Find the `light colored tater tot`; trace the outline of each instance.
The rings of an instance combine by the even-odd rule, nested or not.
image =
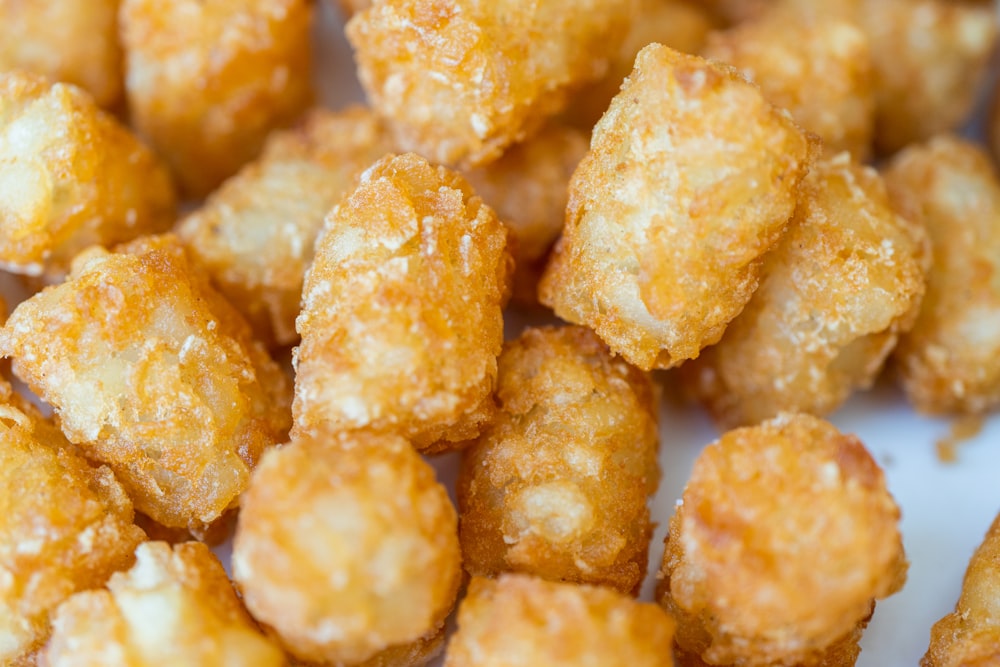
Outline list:
[[[941,135],[924,144],[914,145],[899,154],[885,169],[885,178],[891,195],[900,210],[911,211],[923,224],[931,240],[933,260],[928,275],[927,291],[917,320],[911,331],[901,339],[894,356],[903,387],[911,402],[921,411],[929,414],[980,413],[1000,408],[1000,177],[983,148],[953,136]]]
[[[312,101],[310,36],[313,2],[303,0],[122,0],[120,18],[126,66],[126,93],[133,122],[171,166],[179,183],[190,197],[203,197],[259,153],[270,130],[292,123]]]
[[[163,542],[146,542],[136,549],[134,566],[128,571],[114,574],[103,589],[78,593],[60,606],[53,620],[53,635],[44,652],[44,663],[49,667],[156,667],[162,665],[197,665],[201,667],[284,667],[287,663],[283,651],[261,634],[241,604],[220,562],[204,544],[192,542],[171,546]]]
[[[375,110],[391,121],[401,146],[439,163],[468,166],[496,160],[507,146],[522,140],[541,127],[546,119],[562,111],[577,88],[602,76],[625,36],[635,8],[634,0],[564,0],[539,3],[520,0],[384,0],[355,15],[347,25],[347,35],[355,50],[359,77]]]
[[[296,343],[295,320],[299,312],[304,274],[312,259],[315,242],[326,214],[353,185],[356,175],[392,149],[383,126],[371,112],[358,106],[338,113],[318,109],[310,113],[298,129],[273,133],[259,159],[249,164],[215,191],[203,206],[182,220],[177,232],[194,258],[209,271],[215,285],[251,323],[258,338],[272,346]]]
[[[697,356],[702,348],[718,341],[728,323],[741,311],[756,287],[760,260],[782,234],[794,210],[799,187],[815,152],[815,139],[798,128],[785,113],[767,103],[759,90],[730,68],[654,44],[641,50],[634,70],[595,129],[590,151],[573,175],[564,231],[540,284],[540,301],[565,320],[593,328],[612,350],[642,369],[667,368]]]
[[[118,476],[138,509],[164,526],[201,531],[236,504],[263,449],[282,440],[289,425],[290,382],[260,344],[252,339],[248,325],[188,262],[179,241],[171,236],[142,238],[111,253],[97,247],[78,256],[67,282],[47,288],[17,307],[0,333],[0,353],[13,358],[13,372],[54,409],[65,434],[90,459],[108,465]]]
[[[429,648],[439,648],[444,621],[454,604],[462,574],[455,511],[443,486],[436,482],[433,470],[403,437],[361,432],[340,437],[324,433],[267,451],[243,499],[233,551],[234,574],[250,613],[274,632],[289,653],[306,662],[343,666],[424,664]]]
[[[677,646],[711,665],[853,665],[860,650],[857,641],[876,601],[897,591],[905,580],[907,566],[898,525],[900,511],[887,489],[882,471],[858,438],[840,433],[827,422],[805,414],[786,413],[757,426],[731,430],[702,451],[668,527],[658,598],[677,621]]]
[[[512,262],[506,250],[506,229],[460,175],[412,154],[385,157],[363,173],[358,184],[327,217],[303,291],[303,309],[296,324],[303,341],[297,350],[293,413],[297,432],[320,428],[330,431],[370,429],[401,434],[423,451],[442,451],[477,436],[496,411],[493,396],[502,341],[502,308],[506,301]]]
[[[40,76],[21,71],[0,73],[0,266],[8,271],[35,276],[45,274],[54,280],[63,277],[76,253],[93,244],[109,245],[133,239],[141,234],[165,231],[174,221],[175,194],[166,168],[152,152],[118,122],[97,107],[89,94],[73,85],[50,82]]]
[[[739,316],[729,325],[721,341],[681,368],[682,378],[720,423],[727,427],[754,424],[787,410],[823,415],[836,410],[854,390],[870,388],[899,337],[914,324],[924,290],[924,273],[929,254],[923,229],[896,215],[881,177],[872,168],[860,166],[844,154],[815,163],[804,182],[796,214],[785,236],[763,261],[760,286]]]
[[[652,528],[647,503],[659,483],[656,393],[647,374],[612,355],[592,331],[572,326],[560,328],[528,328],[519,338],[507,344],[499,360],[498,402],[501,410],[491,427],[464,453],[458,481],[460,531],[465,569],[472,575],[492,576],[505,571],[530,573],[550,580],[600,584],[635,595],[645,575]]]

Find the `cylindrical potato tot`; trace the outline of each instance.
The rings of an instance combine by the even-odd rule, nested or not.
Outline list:
[[[167,160],[188,196],[203,197],[258,154],[270,130],[293,122],[312,100],[310,37],[313,2],[303,0],[122,0],[120,15],[122,40],[126,61],[126,92],[132,119],[138,129]]]
[[[40,76],[20,71],[0,73],[0,258],[2,268],[19,274],[46,275],[56,280],[65,274],[74,255],[92,244],[108,245],[133,239],[141,234],[165,231],[174,223],[175,194],[166,168],[147,147],[109,115],[99,109],[89,94],[73,85],[50,82]]]
[[[765,101],[759,89],[730,68],[654,44],[639,52],[634,70],[595,129],[590,151],[572,176],[565,228],[540,285],[540,300],[565,320],[593,328],[611,349],[642,369],[667,368],[697,356],[702,348],[718,341],[729,321],[741,311],[756,287],[760,259],[779,239],[793,213],[799,184],[812,160],[814,142],[783,113]]]
[[[763,261],[760,286],[739,316],[729,326],[720,342],[680,369],[686,383],[707,406],[717,421],[728,427],[758,423],[783,411],[799,411],[822,415],[837,409],[853,391],[870,387],[901,334],[913,325],[924,290],[924,266],[928,256],[923,230],[895,214],[881,178],[872,168],[857,165],[845,154],[816,163],[804,182],[795,216],[785,235]]]
[[[112,108],[119,102],[122,91],[122,56],[118,38],[117,14],[120,0],[0,0],[0,71],[23,69],[56,81],[74,84],[88,91],[102,108]]]
[[[347,25],[347,35],[355,49],[359,77],[375,110],[392,121],[401,146],[439,163],[477,165],[496,159],[508,145],[523,140],[565,107],[573,91],[604,74],[626,33],[635,8],[634,0],[568,0],[489,2],[470,0],[384,0],[355,15]]]
[[[359,185],[328,215],[303,290],[303,309],[296,324],[303,341],[297,350],[294,413],[296,430],[348,431],[362,429],[399,433],[424,451],[440,451],[477,436],[495,412],[493,393],[502,341],[502,308],[507,296],[511,266],[504,226],[458,173],[432,165],[414,154],[385,157],[363,173]]]
[[[7,382],[0,381],[0,558],[0,665],[35,665],[35,652],[41,648],[50,634],[50,617],[58,605],[75,592],[102,585],[109,574],[129,566],[134,548],[146,537],[133,522],[133,506],[108,467],[92,467],[74,451],[59,430],[13,393]]]
[[[528,576],[505,574],[496,580],[474,577],[459,608],[457,632],[449,640],[444,667],[523,667],[529,665],[558,665],[564,667],[673,667],[672,640],[674,623],[664,611],[651,603],[640,603],[612,590],[596,586],[555,583]]]
[[[856,643],[876,601],[897,591],[905,580],[906,562],[898,526],[899,510],[885,486],[884,474],[858,439],[838,432],[832,425],[810,415],[785,413],[758,426],[732,430],[701,452],[671,522],[666,543],[658,597],[677,621],[677,643],[684,652],[696,655],[710,665],[853,665],[860,650]]]
[[[921,667],[986,667],[1000,663],[1000,515],[992,523],[984,540],[971,558],[963,581],[962,590],[954,611],[940,620],[931,628],[929,649],[921,661]]]
[[[177,231],[194,258],[208,270],[215,284],[252,325],[259,338],[272,346],[296,343],[295,320],[299,312],[304,277],[325,215],[353,185],[356,175],[392,149],[386,131],[373,113],[358,106],[336,113],[320,109],[312,111],[298,129],[273,133],[259,159],[244,168],[209,197],[206,204],[182,221]]]
[[[236,504],[263,449],[282,440],[289,425],[290,382],[251,334],[247,324],[189,263],[179,242],[172,236],[142,238],[111,253],[95,247],[77,257],[67,282],[47,288],[17,307],[0,333],[0,353],[13,358],[13,371],[55,410],[64,433],[89,459],[109,465],[121,480],[138,509],[165,526],[200,531]]]
[[[657,461],[657,403],[649,376],[612,355],[594,333],[581,327],[529,329],[506,346],[500,358],[497,398],[501,408],[495,422],[464,455],[458,482],[461,539],[465,569],[472,575],[492,576],[505,571],[525,572],[552,580],[606,585],[625,593],[636,593],[645,575],[652,528],[647,503],[660,482]]]
[[[910,147],[898,155],[885,171],[886,183],[897,206],[921,219],[931,240],[933,255],[925,298],[915,325],[900,341],[895,357],[905,392],[918,409],[927,413],[980,413],[1000,407],[1000,179],[983,148],[952,136],[940,136],[925,144]]]
[[[266,453],[242,502],[233,552],[234,574],[251,614],[275,632],[287,650],[303,661],[341,665],[378,664],[387,648],[396,659],[407,654],[409,644],[431,641],[433,646],[454,603],[461,577],[460,557],[455,512],[444,488],[435,481],[433,469],[419,457],[409,442],[396,436],[362,432],[341,438],[324,435],[297,441]],[[388,664],[409,664],[388,659]]]

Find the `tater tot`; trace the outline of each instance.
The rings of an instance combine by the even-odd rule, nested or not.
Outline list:
[[[612,590],[596,586],[555,583],[528,576],[507,574],[496,580],[474,577],[458,612],[458,629],[448,644],[444,667],[521,667],[527,665],[557,665],[569,667],[673,667],[672,642],[674,623],[657,605],[637,602]]]
[[[737,24],[760,16],[770,7],[780,2],[780,0],[701,0],[701,3],[719,19],[730,24]],[[829,0],[807,0],[811,2],[829,2]]]
[[[355,49],[359,78],[375,110],[392,121],[400,145],[438,163],[476,165],[496,159],[508,145],[523,140],[565,107],[573,91],[605,74],[609,61],[626,35],[636,0],[564,0],[539,3],[522,0],[489,3],[476,0],[383,0],[353,17],[347,26],[347,35]]]
[[[194,542],[171,546],[163,542],[147,542],[135,549],[135,565],[128,571],[113,574],[105,589],[77,593],[62,605],[53,619],[53,636],[43,655],[48,667],[154,667],[160,665],[197,665],[201,667],[282,667],[288,663],[281,649],[262,635],[243,608],[220,562],[204,544]]]
[[[670,524],[657,596],[677,621],[677,643],[681,649],[715,665],[851,665],[858,652],[859,625],[866,623],[875,601],[896,592],[905,581],[906,563],[898,527],[899,509],[886,488],[883,472],[857,438],[839,433],[832,425],[810,415],[785,413],[758,426],[731,430],[701,452]]]
[[[146,536],[133,522],[133,505],[108,467],[92,467],[74,451],[59,430],[16,396],[6,382],[0,381],[0,663],[7,665],[35,665],[35,654],[50,634],[50,617],[60,603],[77,591],[101,585],[112,572],[129,567],[134,549]]]
[[[333,431],[368,429],[401,434],[423,451],[441,451],[476,436],[496,411],[493,397],[503,330],[501,310],[507,296],[511,266],[504,226],[457,172],[431,165],[417,155],[386,156],[362,174],[359,185],[327,217],[303,291],[303,309],[296,322],[302,341],[297,349],[294,412],[296,430],[322,429]]]
[[[922,220],[931,241],[933,261],[928,276],[927,291],[916,322],[909,334],[902,337],[894,355],[904,389],[915,406],[924,413],[980,413],[1000,407],[1000,179],[983,148],[953,136],[940,136],[925,144],[912,146],[899,154],[885,170],[886,183],[895,203],[903,210],[913,211]]]
[[[701,55],[730,64],[760,86],[764,95],[772,104],[788,110],[798,124],[821,137],[830,156],[847,150],[859,161],[867,160],[871,152],[875,120],[875,98],[871,52],[866,34],[852,23],[833,19],[807,19],[793,12],[771,10],[760,19],[742,24],[727,31],[713,33]]]
[[[177,231],[194,258],[208,270],[217,286],[251,323],[260,339],[274,346],[296,343],[295,320],[299,312],[304,275],[313,255],[314,244],[326,214],[351,187],[357,174],[392,149],[383,126],[370,111],[356,107],[338,113],[317,109],[297,129],[275,133],[268,141],[260,158],[245,167],[208,198],[206,204],[185,219]]]
[[[515,267],[512,292],[513,300],[523,305],[537,305],[537,286],[548,252],[562,230],[568,194],[568,185],[573,172],[587,150],[587,137],[580,131],[565,125],[552,123],[525,142],[510,147],[501,158],[485,166],[469,170],[463,173],[478,195],[493,208],[511,233],[514,240],[510,248]]]
[[[92,244],[107,245],[129,240],[143,234],[164,231],[174,222],[175,195],[167,171],[154,154],[114,119],[100,110],[86,92],[72,85],[49,82],[38,75],[15,71],[0,74],[0,265],[4,270],[37,276],[43,274],[58,278],[66,272],[74,255]]]
[[[233,506],[249,482],[250,472],[265,447],[281,441],[289,424],[290,385],[285,375],[250,334],[248,325],[188,262],[178,241],[172,236],[140,239],[114,253],[95,248],[78,256],[67,282],[46,289],[18,306],[0,333],[0,353],[13,358],[13,371],[39,396],[54,407],[65,435],[90,459],[108,465],[118,476],[138,509],[164,526],[202,530]]]
[[[572,176],[565,228],[540,284],[540,301],[565,320],[593,328],[612,350],[642,369],[667,368],[697,356],[702,348],[718,341],[729,321],[739,313],[755,290],[761,257],[779,239],[793,213],[799,185],[815,152],[814,142],[783,113],[766,102],[758,89],[730,68],[654,44],[639,52],[634,70],[595,129],[590,151]]]
[[[497,397],[501,409],[495,422],[464,454],[458,481],[461,539],[465,569],[472,575],[492,576],[505,571],[525,572],[548,579],[605,585],[626,593],[636,593],[645,575],[652,527],[647,503],[659,483],[656,396],[648,375],[612,355],[592,331],[573,326],[561,328],[529,328],[516,340],[507,344],[500,358]]]
[[[954,611],[940,620],[931,628],[929,649],[921,661],[921,667],[987,667],[1000,663],[1000,515],[992,523],[984,540],[971,558],[963,581],[962,590]]]
[[[312,100],[310,38],[313,2],[303,0],[122,0],[120,18],[126,65],[126,92],[133,121],[139,130],[167,160],[188,196],[203,197],[259,153],[270,130],[292,123]]]
[[[42,75],[56,81],[74,84],[88,91],[102,108],[112,108],[120,101],[122,90],[122,55],[118,40],[117,15],[120,0],[0,0],[0,71],[22,69]]]
[[[927,258],[926,239],[921,229],[894,213],[883,179],[872,169],[853,163],[845,152],[835,158],[818,161],[805,180],[795,216],[785,236],[764,260],[759,287],[744,310],[728,327],[721,341],[680,370],[686,382],[719,422],[728,427],[757,423],[787,410],[823,415],[837,409],[854,390],[870,388],[899,337],[913,325],[924,290],[924,270]]]
[[[337,666],[424,663],[404,660],[414,644],[420,657],[422,641],[440,647],[438,636],[453,605],[461,578],[460,555],[455,512],[443,486],[436,482],[433,470],[405,439],[396,436],[361,432],[340,438],[322,433],[266,452],[243,499],[234,545],[233,571],[252,616],[272,629],[288,651],[301,660]]]

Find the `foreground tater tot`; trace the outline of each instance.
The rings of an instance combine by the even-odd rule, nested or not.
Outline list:
[[[933,260],[928,276],[927,292],[913,331],[902,338],[894,355],[906,394],[918,409],[927,413],[979,413],[1000,408],[1000,178],[982,148],[953,136],[940,136],[923,145],[916,145],[899,154],[884,172],[890,193],[901,210],[913,211],[923,222],[931,241]]]
[[[130,240],[142,234],[164,231],[173,223],[175,199],[168,172],[151,151],[109,115],[100,110],[88,94],[74,85],[52,83],[37,75],[17,71],[0,74],[0,262],[4,269],[17,273],[58,277],[66,272],[74,255],[92,244],[107,245]]]
[[[325,216],[351,186],[356,175],[392,149],[383,126],[370,111],[356,107],[337,113],[319,109],[312,112],[298,129],[273,134],[259,159],[244,168],[211,196],[204,206],[187,217],[179,226],[178,233],[195,259],[209,270],[214,283],[249,320],[260,339],[272,345],[286,345],[296,342],[295,320],[299,312],[304,273],[312,259],[315,242]]]
[[[771,10],[758,20],[742,24],[725,32],[712,33],[701,56],[731,64],[760,86],[765,96],[772,104],[788,110],[798,124],[821,137],[830,156],[847,150],[859,161],[867,160],[871,152],[875,120],[875,99],[872,61],[867,35],[852,23],[831,19],[809,19],[792,12]]]
[[[674,623],[664,611],[653,604],[637,602],[612,590],[593,586],[556,583],[524,575],[502,575],[498,580],[473,577],[458,612],[458,629],[448,644],[444,667],[522,667],[526,665],[558,665],[570,667],[672,667],[672,640]]]
[[[126,92],[133,121],[138,129],[166,159],[189,196],[204,196],[258,154],[270,130],[291,123],[311,101],[310,27],[313,2],[301,0],[121,0],[121,35],[126,57]]]
[[[814,153],[813,140],[765,100],[758,89],[729,68],[655,44],[641,50],[633,72],[595,129],[590,151],[573,175],[565,228],[540,285],[540,300],[564,319],[593,328],[614,351],[642,369],[667,368],[697,356],[702,348],[718,341],[727,323],[740,312],[756,287],[760,258],[779,238],[792,215],[799,186]]]
[[[22,69],[42,75],[56,81],[74,84],[88,91],[100,106],[109,108],[118,104],[122,91],[122,56],[118,40],[117,15],[120,0],[46,0],[42,2],[18,0],[0,0],[0,71]]]
[[[587,137],[581,131],[553,122],[530,139],[508,149],[502,157],[486,166],[469,170],[463,173],[478,195],[494,209],[513,237],[511,251],[515,265],[512,295],[513,300],[523,305],[537,305],[537,286],[547,254],[562,230],[568,194],[567,190],[571,175],[589,147]]]
[[[964,579],[961,593],[954,611],[937,622],[931,629],[929,649],[921,661],[921,667],[986,667],[1000,663],[1000,515],[992,524],[983,542],[977,549],[970,561]]]
[[[625,36],[636,0],[587,0],[487,2],[476,0],[385,0],[354,16],[347,26],[347,35],[355,49],[359,77],[375,110],[392,121],[401,145],[439,163],[475,165],[496,159],[507,146],[522,140],[565,107],[573,91],[602,75]]]
[[[0,380],[0,531],[0,665],[35,665],[34,654],[46,640],[50,631],[50,616],[61,602],[77,591],[101,585],[111,573],[129,566],[135,546],[146,537],[133,522],[133,506],[108,467],[92,467],[73,450],[56,427],[13,394],[9,384]]]
[[[765,259],[759,287],[742,313],[730,324],[720,342],[680,369],[686,382],[719,422],[728,427],[756,423],[784,411],[800,411],[820,415],[834,411],[853,391],[870,387],[899,337],[913,325],[924,290],[925,237],[921,230],[895,213],[881,177],[873,169],[851,162],[846,153],[815,164],[804,182],[796,214],[785,236]]]
[[[525,572],[548,579],[606,585],[625,593],[636,593],[645,575],[652,529],[647,502],[658,486],[656,400],[649,376],[610,354],[594,333],[581,327],[527,329],[520,338],[507,344],[500,358],[497,397],[501,410],[491,428],[464,454],[458,481],[460,528],[465,570],[474,575],[492,576],[505,571]]]
[[[13,358],[13,371],[55,409],[64,433],[90,459],[109,465],[117,474],[139,510],[165,526],[202,530],[234,505],[249,482],[250,472],[265,447],[280,442],[288,425],[289,381],[258,343],[251,338],[248,325],[187,261],[182,247],[173,236],[143,238],[112,253],[95,248],[78,256],[67,282],[46,289],[18,306],[0,333],[0,353]]]
[[[47,667],[153,667],[159,665],[197,665],[203,667],[281,667],[287,664],[283,651],[260,633],[242,606],[221,564],[205,545],[195,542],[171,546],[163,542],[149,542],[139,546],[135,553],[136,563],[129,571],[113,574],[105,589],[77,593],[62,605],[53,619],[54,634],[43,655]]]
[[[402,437],[361,432],[340,439],[326,434],[297,441],[266,453],[243,500],[233,551],[234,574],[251,614],[274,631],[289,652],[305,662],[343,666],[363,664],[421,664],[428,657],[422,646],[440,647],[439,634],[454,602],[462,574],[455,513],[444,487],[436,482],[433,470]]]
[[[492,396],[502,342],[502,309],[507,295],[511,265],[504,226],[458,173],[432,165],[414,154],[385,157],[363,173],[358,186],[327,217],[303,291],[303,309],[296,324],[303,341],[297,350],[294,413],[296,430],[346,431],[364,429],[399,433],[423,451],[441,451],[476,436],[496,411]]]
[[[787,413],[757,426],[730,431],[705,449],[697,460],[671,523],[666,543],[658,597],[678,622],[678,647],[716,665],[852,664],[860,649],[856,643],[876,601],[897,591],[905,581],[906,563],[898,527],[899,511],[887,489],[882,471],[858,439],[838,432],[832,425],[812,416]]]

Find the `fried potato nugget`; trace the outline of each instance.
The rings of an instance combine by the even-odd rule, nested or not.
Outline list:
[[[577,165],[587,151],[588,141],[585,133],[566,125],[551,122],[537,134],[522,143],[512,146],[497,160],[485,166],[462,172],[475,190],[495,211],[511,233],[514,241],[509,248],[514,259],[514,267],[512,298],[522,305],[537,305],[537,287],[548,253],[562,230],[568,194],[568,184]]]
[[[772,10],[758,20],[741,24],[727,31],[712,33],[701,55],[730,64],[760,86],[766,98],[775,105],[788,110],[797,123],[820,136],[831,156],[847,150],[859,161],[867,160],[871,152],[875,120],[875,97],[871,51],[866,34],[852,23],[833,19],[807,19],[793,12]]]
[[[645,575],[652,529],[647,501],[655,492],[659,481],[656,395],[648,375],[613,356],[591,330],[573,326],[561,328],[529,328],[516,340],[507,344],[500,358],[497,397],[501,407],[496,421],[464,454],[458,481],[460,532],[465,568],[472,575],[492,576],[505,571],[525,572],[548,579],[605,585],[626,593],[637,593]]]
[[[133,121],[139,130],[167,160],[188,196],[202,197],[258,155],[270,130],[293,122],[312,101],[310,35],[313,3],[306,0],[141,0],[121,0],[120,20],[126,63],[126,92]]]
[[[60,83],[52,84],[40,76],[20,71],[0,73],[0,266],[7,271],[37,276],[45,273],[56,279],[66,272],[74,255],[92,244],[107,245],[130,240],[142,234],[167,230],[174,221],[175,196],[168,172],[151,151],[109,115],[101,111],[87,93],[74,86]]]
[[[245,167],[208,198],[206,204],[183,220],[177,232],[194,258],[209,271],[216,286],[248,319],[260,339],[272,345],[287,345],[298,341],[294,323],[300,309],[304,275],[312,258],[315,241],[327,213],[352,186],[356,175],[392,149],[384,127],[370,111],[355,107],[336,113],[316,108],[297,129],[272,134],[259,159]]]
[[[505,574],[494,580],[474,577],[459,608],[458,629],[448,644],[444,667],[519,667],[525,665],[561,665],[569,667],[672,667],[673,620],[654,604],[637,602],[614,591],[600,587],[549,582],[529,576]]]
[[[18,306],[0,333],[0,353],[13,358],[13,371],[55,409],[64,433],[90,459],[108,465],[117,474],[138,509],[162,525],[199,530],[218,519],[248,485],[250,472],[264,448],[282,440],[289,423],[290,386],[285,375],[252,338],[245,322],[189,264],[177,239],[171,236],[143,238],[112,253],[96,248],[79,255],[66,282],[46,289]]]
[[[523,0],[486,1],[478,0],[381,0],[349,21],[346,34],[354,47],[359,78],[375,110],[392,121],[401,146],[439,163],[477,165],[496,159],[508,145],[521,141],[541,127],[545,120],[563,110],[575,89],[602,76],[625,36],[633,14],[635,0],[568,0],[540,3]]]
[[[901,339],[894,355],[905,392],[919,410],[931,414],[954,413],[979,413],[1000,408],[1000,179],[983,148],[952,136],[940,136],[922,145],[915,145],[900,153],[884,172],[891,196],[901,209],[915,212],[921,218],[931,240],[933,258],[923,305],[912,331]]]
[[[444,487],[435,481],[434,472],[406,440],[397,436],[361,432],[340,438],[325,434],[300,440],[266,453],[243,500],[234,546],[233,569],[247,605],[254,617],[274,630],[287,650],[301,660],[327,665],[391,665],[424,664],[403,660],[415,641],[419,657],[421,640],[439,647],[438,635],[455,600],[461,577],[460,556],[455,513]]]
[[[854,390],[870,388],[899,337],[914,324],[924,290],[924,272],[928,251],[923,231],[894,212],[882,179],[873,169],[856,164],[844,153],[815,164],[804,182],[796,214],[785,236],[765,258],[759,287],[742,313],[730,324],[720,342],[680,369],[685,382],[708,408],[718,422],[728,427],[757,423],[785,411],[800,411],[820,415],[836,410]]]
[[[907,568],[898,526],[899,510],[886,488],[883,472],[857,438],[839,433],[832,425],[810,415],[785,413],[758,426],[732,430],[701,452],[670,524],[657,596],[678,622],[677,642],[680,648],[714,665],[852,665],[860,650],[855,643],[844,647],[844,637],[858,639],[857,625],[866,623],[874,603],[901,588]]]
[[[100,107],[113,108],[120,100],[122,91],[122,55],[118,40],[117,19],[119,0],[47,0],[43,2],[19,0],[0,0],[0,71],[23,69],[45,76],[53,80],[74,84],[88,91]]]
[[[58,605],[75,592],[102,584],[111,573],[129,566],[134,548],[146,537],[133,522],[133,506],[108,467],[92,467],[74,451],[58,429],[12,392],[10,385],[0,379],[0,664],[18,666],[35,664],[35,654],[50,634],[50,617]]]
[[[242,606],[220,562],[204,544],[193,542],[171,546],[163,542],[147,542],[135,549],[135,565],[128,571],[113,574],[105,589],[77,593],[61,606],[53,621],[54,631],[44,656],[47,667],[152,667],[160,665],[198,665],[204,667],[279,667],[287,664],[284,652],[260,633]]]
[[[983,542],[977,549],[969,563],[963,582],[962,591],[954,611],[937,622],[931,630],[930,645],[927,653],[921,661],[922,667],[986,667],[1000,663],[1000,581],[1000,515],[991,526]]]
[[[814,142],[783,113],[766,102],[758,89],[730,68],[654,44],[639,52],[634,70],[595,129],[590,150],[571,179],[566,226],[540,284],[540,301],[566,320],[593,328],[612,350],[642,369],[667,368],[697,356],[702,348],[718,341],[729,321],[741,311],[755,289],[761,256],[780,238],[794,210],[799,184],[812,160]]]
[[[503,326],[501,310],[508,294],[511,261],[506,249],[506,229],[461,176],[443,167],[435,167],[414,154],[387,156],[365,171],[358,186],[328,215],[303,291],[303,309],[296,324],[303,341],[297,350],[294,411],[296,431],[320,428],[332,431],[367,429],[401,434],[423,451],[441,451],[476,436],[496,411],[493,398]]]

